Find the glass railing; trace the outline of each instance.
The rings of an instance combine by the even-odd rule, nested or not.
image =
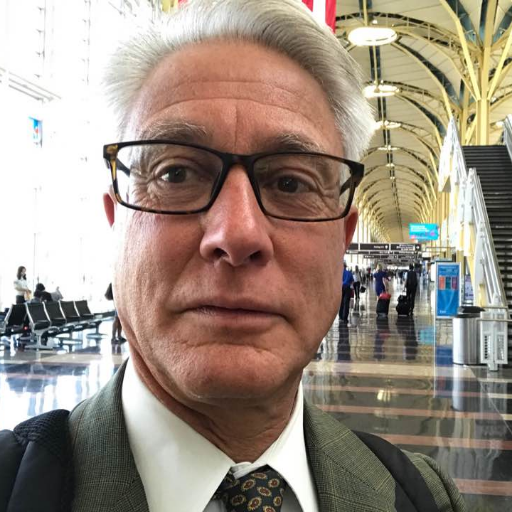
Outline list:
[[[504,124],[504,141],[509,153],[511,159],[512,161],[512,115],[508,115],[505,119]]]
[[[440,165],[440,169],[448,169],[453,182],[459,185],[459,196],[458,201],[461,220],[458,229],[462,231],[459,236],[465,238],[464,251],[466,256],[473,260],[472,280],[479,305],[488,306],[507,307],[506,296],[500,272],[484,198],[479,178],[475,169],[467,169],[459,138],[457,124],[452,117],[443,147]],[[508,122],[510,141],[512,143],[512,119],[509,115]],[[485,291],[484,296],[478,295],[478,291],[483,287]]]

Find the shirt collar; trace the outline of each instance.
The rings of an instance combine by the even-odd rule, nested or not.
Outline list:
[[[169,503],[180,502],[180,511],[185,512],[195,512],[205,509],[227,472],[232,468],[237,478],[267,464],[281,474],[295,494],[303,511],[313,511],[318,510],[314,480],[308,463],[303,428],[303,392],[301,383],[290,420],[280,436],[255,463],[246,463],[235,464],[233,460],[166,408],[145,386],[136,373],[130,359],[127,366],[122,389],[123,411],[132,453],[145,490],[150,512],[167,512]]]

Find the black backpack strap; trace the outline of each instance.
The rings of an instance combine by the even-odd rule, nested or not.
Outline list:
[[[0,432],[0,457],[2,461],[0,473],[0,512],[19,512],[23,511],[40,512],[69,512],[72,496],[72,468],[68,421],[69,411],[56,410],[30,419],[16,426],[13,432],[5,431]],[[4,460],[8,460],[8,464],[4,464]]]
[[[4,430],[0,432],[0,512],[6,512],[18,470],[25,451],[26,445],[20,444],[12,431]]]
[[[439,512],[433,496],[420,472],[407,456],[399,448],[379,437],[365,432],[353,431],[359,438],[374,454],[386,468],[395,480],[395,507],[397,512]]]

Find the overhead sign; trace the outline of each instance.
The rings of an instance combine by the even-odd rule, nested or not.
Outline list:
[[[29,117],[29,122],[31,138],[32,141],[35,145],[40,146],[42,145],[42,121],[33,117]]]
[[[460,263],[449,263],[439,262],[435,265],[436,271],[436,277],[435,282],[436,286],[435,295],[435,314],[436,318],[452,318],[457,315],[457,311],[460,305],[461,293],[460,268]]]
[[[421,251],[421,244],[393,243],[389,244],[383,243],[353,243],[348,246],[347,254],[363,254],[379,256],[385,256],[388,254],[400,254],[407,253],[407,256],[411,256],[415,253]]]
[[[410,252],[420,252],[421,250],[421,244],[409,244],[403,243],[405,244],[397,243],[392,243],[390,248],[391,251]]]
[[[360,243],[359,246],[359,250],[362,251],[389,251],[390,247],[389,244],[383,243]]]
[[[430,224],[411,223],[409,226],[409,236],[414,239],[424,241],[439,240],[439,226],[436,224]]]

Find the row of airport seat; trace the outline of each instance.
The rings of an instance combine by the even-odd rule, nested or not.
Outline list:
[[[54,340],[57,339],[60,346],[77,344],[82,342],[73,337],[73,333],[95,328],[95,332],[87,335],[88,338],[101,338],[102,336],[99,332],[99,326],[105,317],[111,314],[94,314],[90,311],[87,300],[67,301],[62,300],[49,302],[30,302],[22,304],[13,304],[4,319],[0,331],[3,340],[14,339],[16,343],[24,348],[50,350],[54,348]],[[67,334],[67,339],[61,336]]]

